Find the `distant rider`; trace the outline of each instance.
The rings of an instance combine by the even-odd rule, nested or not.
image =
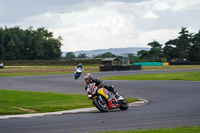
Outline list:
[[[75,69],[79,68],[83,69],[82,64],[83,63],[79,63],[75,68]]]

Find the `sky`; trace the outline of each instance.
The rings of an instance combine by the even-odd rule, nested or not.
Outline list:
[[[35,29],[42,27],[44,27],[53,33],[54,37],[62,36],[62,41],[61,52],[70,52],[84,50],[106,49],[111,48],[140,47],[149,47],[147,44],[155,40],[162,44],[163,44],[169,40],[177,38],[182,27],[186,27],[190,33],[197,33],[200,29],[200,0],[0,0],[0,27],[11,27],[18,26],[23,29],[27,29],[31,26]]]

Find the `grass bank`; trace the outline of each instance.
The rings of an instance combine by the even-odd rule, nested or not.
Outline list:
[[[144,130],[135,130],[135,131],[133,130],[125,131],[121,131],[105,132],[100,132],[103,133],[200,133],[200,126],[192,126],[190,127],[182,127],[172,128],[160,129]]]
[[[74,72],[75,66],[5,66],[5,68],[4,69],[0,69],[0,77],[20,76],[40,75],[45,75],[62,74],[71,74]],[[178,66],[142,66],[142,70],[173,70],[190,69],[200,69],[200,65],[180,65]],[[99,65],[87,66],[84,65],[84,73],[88,73],[99,72]]]
[[[171,65],[169,66],[142,66],[142,70],[178,70],[193,69],[200,69],[200,65]]]
[[[185,72],[169,73],[161,73],[147,74],[133,75],[119,76],[115,76],[102,78],[100,79],[109,80],[177,80],[194,81],[200,81],[200,71],[196,71],[198,72]]]
[[[5,77],[18,76],[22,76],[39,75],[45,75],[62,74],[70,74],[74,73],[75,70],[75,66],[5,66],[5,68],[4,69],[0,69],[0,77]],[[82,72],[87,73],[98,72],[99,70],[99,66],[84,66],[84,71]]]
[[[88,100],[87,96],[86,95],[72,94],[54,93],[46,92],[36,92],[24,91],[6,90],[0,89],[0,115],[24,114],[35,113],[53,112],[58,111],[76,109],[81,108],[94,107],[91,100]],[[138,99],[126,98],[129,103],[131,102],[138,101]]]

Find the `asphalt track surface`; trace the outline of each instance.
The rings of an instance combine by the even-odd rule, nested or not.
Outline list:
[[[150,129],[159,128],[176,127],[200,125],[200,82],[186,81],[171,81],[105,81],[105,84],[114,84],[117,91],[118,91],[126,97],[141,98],[148,100],[148,105],[137,107],[131,107],[125,111],[119,111],[117,110],[105,113],[97,112],[89,113],[67,114],[51,116],[28,118],[2,119],[0,121],[0,133],[41,133],[60,133],[73,132],[78,133],[106,131],[127,130],[131,130]],[[84,87],[83,74],[78,80],[74,80],[72,74],[62,75],[35,76],[13,77],[0,78],[0,88],[11,90],[24,90],[29,91],[52,92],[80,94],[85,94]],[[200,70],[165,70],[161,71],[125,71],[92,73],[96,78],[118,75],[128,75],[148,73],[166,73],[171,72],[194,71],[200,71]]]

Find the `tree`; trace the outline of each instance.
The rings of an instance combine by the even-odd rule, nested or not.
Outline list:
[[[75,54],[72,52],[67,52],[65,58],[67,60],[71,59],[72,58],[76,58]]]
[[[190,51],[190,61],[195,62],[200,62],[200,29],[199,32],[193,36],[192,42],[193,44]]]
[[[24,38],[23,29],[22,31],[19,27],[15,27],[8,29],[6,26],[4,31],[4,29],[1,29],[3,33],[2,39],[3,51],[1,58],[1,59],[8,60],[17,60],[22,58],[22,56],[21,52],[24,44],[22,40],[23,36]]]
[[[33,30],[32,26],[28,29],[24,30],[20,29],[20,27],[16,26],[17,27],[9,28],[5,27],[5,29],[4,29],[0,27],[0,59],[7,60],[24,60],[47,59],[56,59],[60,58],[61,54],[61,52],[60,48],[62,44],[61,43],[62,38],[61,37],[55,38],[53,37],[53,33],[44,28],[38,28],[37,30]]]
[[[86,58],[87,57],[85,53],[81,53],[76,57],[79,58]]]
[[[4,36],[4,31],[2,27],[0,27],[0,59],[2,59],[2,57],[5,52],[4,41],[3,42]]]
[[[137,52],[137,54],[139,57],[139,59],[143,59],[148,60],[150,58],[149,53],[149,51],[145,50],[141,50]]]
[[[169,40],[169,41],[165,43],[165,45],[163,49],[164,55],[167,59],[168,62],[171,61],[172,58],[178,57],[179,56],[175,53],[177,53],[176,50],[177,52],[176,47],[177,43],[177,39],[173,39],[175,40]]]
[[[168,61],[171,61],[171,59],[175,59],[176,58],[180,60],[185,60],[185,59],[189,61],[189,56],[192,44],[192,33],[191,35],[185,27],[183,27],[179,33],[181,35],[178,38],[170,40],[169,41],[165,43],[165,47],[163,48],[164,54]]]
[[[159,59],[160,61],[163,56],[162,47],[161,48],[162,45],[156,41],[155,40],[152,42],[147,44],[152,47],[149,52],[148,54],[151,56],[151,60],[158,60]]]
[[[33,29],[33,27],[29,27],[29,29],[26,29],[24,32],[25,35],[24,40],[24,44],[25,44],[23,49],[23,53],[24,57],[23,55],[24,59],[26,59],[33,60],[34,58],[35,51],[34,48],[34,42],[35,34],[34,36],[35,32]]]
[[[62,38],[60,37],[59,37],[56,39],[53,38],[53,33],[51,32],[47,32],[49,31],[44,28],[38,28],[35,33],[36,33],[34,37],[34,51],[35,49],[34,54],[35,52],[34,58],[39,58],[48,59],[46,60],[51,59],[55,59],[60,57],[61,56],[61,52],[60,48],[62,44],[61,43]]]
[[[183,27],[179,33],[180,35],[178,38],[176,46],[177,51],[176,51],[179,58],[183,59],[187,59],[188,61],[189,57],[189,52],[191,48],[191,38],[192,34],[189,34],[188,29],[187,31],[185,27]]]
[[[110,52],[105,52],[107,53],[100,54],[96,56],[93,57],[96,58],[103,58],[112,57],[116,57],[116,55],[115,55]]]
[[[128,57],[130,60],[134,60],[138,59],[138,57],[131,53],[130,54],[129,52]]]

